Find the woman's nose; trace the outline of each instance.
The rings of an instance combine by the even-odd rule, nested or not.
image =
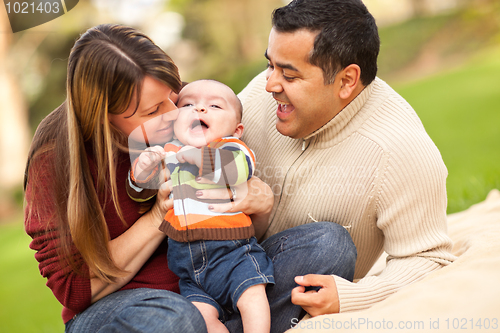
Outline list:
[[[164,113],[161,115],[161,119],[163,122],[168,121],[174,121],[178,118],[179,112],[179,110],[177,109],[175,109],[168,112]]]
[[[177,119],[179,112],[179,111],[176,105],[170,100],[168,100],[165,105],[162,115],[161,114],[162,121],[172,121]]]

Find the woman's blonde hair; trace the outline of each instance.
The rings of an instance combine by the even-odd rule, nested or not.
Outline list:
[[[139,105],[142,85],[145,76],[150,76],[169,86],[174,92],[179,92],[181,85],[178,69],[170,58],[144,34],[130,27],[106,24],[97,26],[86,31],[76,42],[70,53],[67,75],[67,100],[43,120],[37,129],[29,152],[24,187],[30,182],[35,185],[39,180],[37,166],[30,170],[30,165],[40,153],[53,152],[53,171],[57,176],[54,184],[50,185],[57,212],[52,221],[48,221],[47,227],[56,225],[60,234],[60,252],[75,271],[79,269],[72,259],[74,254],[73,244],[81,254],[91,273],[104,281],[111,282],[124,273],[113,262],[109,252],[108,243],[110,237],[98,193],[111,193],[111,199],[120,218],[125,224],[118,200],[115,170],[116,157],[119,149],[126,150],[127,138],[110,124],[108,114],[122,114],[129,106],[135,93]],[[90,170],[87,154],[89,148],[96,164],[97,177],[94,181]],[[30,212],[37,211],[36,203],[31,203]]]

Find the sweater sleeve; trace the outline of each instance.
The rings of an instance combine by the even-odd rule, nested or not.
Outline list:
[[[400,141],[396,139],[393,146],[386,149],[384,156],[384,166],[377,179],[376,206],[377,226],[384,234],[384,250],[388,255],[386,268],[378,275],[364,277],[355,284],[335,276],[340,303],[340,312],[363,310],[383,300],[403,287],[422,279],[428,274],[452,262],[455,258],[450,254],[452,243],[447,234],[446,205],[446,183],[447,171],[439,152],[425,132],[421,131],[409,140],[403,134]]]
[[[157,166],[154,168],[149,177],[143,181],[137,180],[134,174],[135,167],[139,159],[136,159],[132,164],[132,166],[128,174],[128,178],[126,184],[126,189],[127,193],[131,199],[137,202],[144,202],[149,200],[154,197],[157,193],[159,185],[159,167]]]
[[[31,162],[25,196],[26,200],[25,211],[25,230],[32,239],[29,247],[36,251],[35,258],[39,264],[39,270],[42,276],[47,279],[47,285],[61,304],[75,313],[81,312],[91,304],[91,297],[90,280],[88,276],[88,269],[81,256],[75,248],[73,258],[76,266],[80,270],[80,274],[73,271],[66,262],[62,260],[59,254],[61,236],[53,221],[56,215],[54,199],[51,193],[55,175],[51,170],[47,154],[36,161]],[[38,183],[30,181],[36,171]]]
[[[255,166],[255,158],[253,153],[242,141],[235,138],[224,138],[208,145],[202,148],[202,165],[200,169],[200,175],[207,178],[220,185],[237,185],[245,182],[252,177]]]

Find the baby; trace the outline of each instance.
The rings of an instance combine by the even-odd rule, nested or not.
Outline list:
[[[168,235],[168,266],[180,279],[179,283],[181,294],[188,298],[200,310],[207,324],[208,332],[229,332],[220,320],[225,320],[228,312],[240,312],[245,332],[270,332],[270,311],[265,289],[266,284],[274,282],[272,263],[254,237],[254,229],[249,217],[241,212],[233,213],[217,213],[211,210],[211,205],[222,201],[201,199],[199,190],[215,188],[227,188],[232,195],[231,201],[235,200],[235,192],[231,186],[245,183],[251,177],[255,167],[254,153],[240,139],[244,128],[241,122],[242,106],[238,98],[228,86],[214,80],[199,80],[186,85],[178,96],[179,115],[174,125],[174,132],[177,140],[167,143],[164,147],[156,146],[141,154],[133,164],[129,179],[131,184],[127,189],[131,197],[146,200],[141,194],[141,188],[152,188],[162,173],[161,179],[170,177],[173,189],[174,208],[168,212],[159,228]],[[199,177],[211,180],[212,184],[201,184],[195,180]]]

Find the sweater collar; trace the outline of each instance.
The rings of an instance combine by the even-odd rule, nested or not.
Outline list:
[[[302,139],[306,141],[312,138],[317,137],[316,141],[333,143],[332,140],[342,132],[347,132],[345,136],[342,135],[343,138],[353,132],[355,128],[353,127],[351,131],[349,126],[348,126],[365,104],[372,92],[374,83],[377,79],[376,79],[362,90],[350,103],[328,122],[323,126],[314,132]],[[336,144],[338,140],[334,140]]]

